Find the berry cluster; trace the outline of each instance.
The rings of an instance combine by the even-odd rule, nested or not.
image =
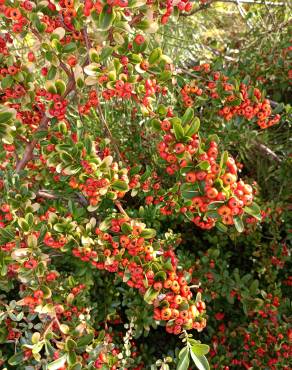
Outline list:
[[[50,102],[50,106],[48,111],[51,116],[55,117],[59,120],[63,120],[65,117],[68,101],[58,94],[54,94],[50,92],[43,88],[39,88],[36,92],[36,101],[38,102],[38,106],[41,111],[45,111],[45,104],[40,101],[43,100],[46,102]]]
[[[182,97],[183,102],[186,107],[190,107],[194,105],[196,101],[196,97],[199,96],[206,99],[211,102],[215,102],[217,107],[219,102],[222,106],[217,113],[227,121],[235,117],[243,117],[249,121],[255,120],[260,128],[266,128],[278,123],[281,115],[277,114],[272,118],[272,110],[268,99],[264,99],[260,90],[246,83],[242,82],[238,89],[229,77],[218,71],[212,71],[210,65],[207,63],[199,66],[192,67],[198,75],[191,82],[183,87],[180,92]]]
[[[191,123],[184,129],[181,124],[181,120],[176,117],[168,119],[155,120],[156,128],[160,123],[160,131],[164,132],[163,140],[157,144],[157,149],[160,157],[167,162],[166,172],[170,175],[178,174],[179,178],[179,202],[169,198],[167,206],[160,209],[165,214],[171,214],[176,206],[180,206],[179,211],[187,216],[196,225],[202,228],[207,229],[214,227],[217,221],[221,222],[226,225],[233,225],[235,222],[235,218],[240,219],[244,215],[244,206],[251,206],[253,202],[253,191],[252,187],[241,180],[238,181],[237,174],[238,169],[235,160],[225,152],[220,156],[217,142],[213,140],[203,140],[195,133],[192,134],[194,127]],[[152,203],[153,198],[148,198],[147,201]],[[190,107],[188,112],[191,112]]]
[[[19,8],[15,7],[5,6],[5,1],[1,1],[0,4],[0,14],[2,13],[4,16],[8,21],[8,22],[12,24],[12,32],[16,33],[21,33],[28,22],[26,18],[23,15]],[[30,5],[32,4],[28,1],[23,2],[23,7],[25,11],[29,11],[31,10]]]
[[[8,33],[6,33],[0,37],[0,53],[4,55],[5,56],[9,54],[7,46],[7,42],[11,42],[12,41],[11,38]],[[1,68],[0,73],[2,76],[2,70]]]
[[[13,219],[13,216],[11,212],[10,211],[10,206],[7,204],[3,203],[0,208],[0,229],[3,228],[5,228],[9,222],[10,223]]]
[[[169,18],[172,14],[176,5],[178,11],[183,12],[190,12],[192,9],[192,3],[188,0],[184,0],[177,2],[174,6],[174,1],[172,0],[166,0],[164,4],[162,1],[160,7],[166,9],[166,12],[162,15],[161,19],[161,23],[164,24],[166,24],[168,22]],[[147,4],[149,4],[153,3],[153,0],[147,0]]]
[[[118,97],[127,100],[131,98],[132,97],[132,93],[133,87],[131,83],[122,81],[123,80],[117,80],[115,83],[115,88],[113,89],[107,89],[102,92],[102,95],[105,100],[110,100],[114,97]],[[107,79],[107,76],[102,76],[98,79],[100,83],[106,83]]]
[[[204,317],[205,305],[198,296],[195,303],[192,299],[193,294],[187,283],[186,274],[182,271],[178,271],[177,258],[168,244],[166,251],[163,247],[164,242],[154,240],[155,230],[145,228],[145,225],[124,216],[118,216],[107,221],[95,229],[95,235],[98,239],[92,245],[79,246],[72,248],[72,254],[84,262],[88,262],[94,267],[101,270],[117,273],[128,286],[139,290],[146,301],[154,306],[154,319],[160,321],[167,321],[166,331],[170,333],[179,334],[184,329],[195,329],[200,331],[207,325]]]
[[[106,172],[100,175],[98,179],[89,177],[83,182],[79,181],[76,177],[71,177],[69,181],[69,185],[74,189],[79,189],[88,199],[90,206],[97,206],[104,197],[108,197],[112,199],[122,198],[128,189],[127,182],[128,182],[128,178],[126,173],[121,173],[116,163],[111,166],[111,171],[115,172],[115,176],[111,179]],[[92,168],[90,164],[84,161],[81,165],[88,171],[92,172]],[[117,187],[122,183],[123,189],[118,189]]]
[[[95,108],[98,106],[99,102],[98,96],[96,91],[95,90],[91,90],[88,95],[88,99],[86,103],[82,105],[79,105],[78,110],[81,115],[85,115],[90,113],[91,108]]]
[[[253,118],[257,119],[257,123],[260,128],[264,129],[268,127],[272,126],[278,123],[280,119],[280,115],[276,114],[273,118],[269,119],[272,113],[270,103],[268,99],[261,100],[261,93],[259,89],[250,87],[242,83],[240,86],[240,93],[243,100],[240,105],[232,106],[226,106],[219,110],[219,115],[223,117],[227,121],[231,119],[237,115],[245,117],[249,121],[253,119]],[[225,99],[230,103],[236,99],[234,95],[231,95]],[[253,89],[253,96],[256,98],[257,102],[252,102],[252,97],[250,100],[249,96],[252,94],[251,90]]]

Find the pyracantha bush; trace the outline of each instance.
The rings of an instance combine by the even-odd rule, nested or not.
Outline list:
[[[289,107],[276,107],[266,96],[258,73],[245,77],[235,66],[232,71],[223,64],[198,63],[187,71],[178,67],[157,42],[156,37],[167,23],[208,7],[211,3],[201,1],[198,9],[191,1],[84,0],[20,1],[0,0],[0,346],[0,365],[4,368],[57,370],[106,369],[210,369],[206,354],[215,368],[233,366],[252,368],[288,369],[288,359],[291,353],[287,337],[291,337],[286,311],[289,303],[284,294],[292,279],[282,271],[288,262],[288,232],[280,218],[287,210],[284,197],[282,208],[267,205],[253,174],[244,168],[236,150],[227,151],[224,129],[234,122],[242,129],[258,133],[289,120]],[[252,274],[244,274],[228,243],[236,244],[237,240],[252,263]],[[284,49],[275,59],[288,54],[291,48],[285,44]],[[240,316],[229,305],[239,305]],[[271,150],[263,146],[260,151],[270,154]],[[264,230],[276,228],[272,236]],[[232,262],[235,269],[227,270]]]

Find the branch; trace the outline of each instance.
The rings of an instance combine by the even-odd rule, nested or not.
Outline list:
[[[89,53],[89,52],[91,48],[91,41],[90,41],[88,36],[87,29],[85,26],[82,30],[82,34],[84,38],[87,51],[87,56],[84,62],[83,67],[85,67],[90,60]]]
[[[276,2],[268,1],[262,0],[264,1],[256,0],[220,0],[214,0],[215,2],[230,3],[237,3],[239,2],[245,4],[253,4],[262,5],[279,6],[285,6],[287,5],[283,2]]]
[[[114,138],[106,121],[101,108],[99,103],[97,107],[97,108],[99,115],[101,121],[105,128],[112,143],[118,156],[121,162],[122,161],[123,161],[122,157],[117,144]]]
[[[269,159],[278,163],[280,163],[282,162],[281,158],[279,158],[277,154],[269,148],[263,144],[256,141],[253,141],[252,143],[257,150],[264,156],[269,158]]]
[[[277,102],[272,100],[268,99],[272,108],[276,108],[280,103]]]
[[[133,17],[133,18],[129,23],[130,27],[131,26],[137,23],[142,19],[144,15],[143,14],[139,14]]]
[[[63,70],[64,70],[67,75],[69,79],[72,78],[72,74],[67,66],[60,60],[60,65]]]
[[[23,156],[22,159],[17,162],[16,167],[16,173],[18,173],[25,168],[28,162],[33,159],[33,151],[37,143],[37,139],[33,139],[33,140],[28,143],[27,143],[25,151]],[[70,72],[65,65],[62,66],[63,63],[61,62],[61,66],[67,74],[69,79],[67,88],[64,94],[63,98],[67,98],[66,97],[71,91],[75,89],[75,81],[74,77]],[[48,126],[50,119],[45,113],[37,130],[36,129],[36,133],[46,130]],[[67,68],[68,72],[68,74],[66,71]]]
[[[75,81],[74,76],[71,77],[73,78],[69,80],[68,85],[64,94],[63,98],[66,98],[69,93],[75,89]]]
[[[28,162],[32,159],[33,159],[33,151],[37,143],[37,139],[34,139],[26,145],[26,148],[23,156],[22,159],[17,162],[16,167],[16,173],[18,173],[25,168]],[[36,132],[37,133],[46,129],[50,120],[50,118],[45,115],[44,115]]]
[[[123,208],[121,202],[119,201],[115,201],[115,205],[118,209],[120,213],[124,215],[128,220],[129,218],[129,217],[126,212]]]
[[[40,197],[46,199],[55,200],[60,199],[64,199],[64,196],[60,194],[53,193],[48,190],[44,189],[40,190],[36,193],[37,198],[38,197]],[[82,195],[84,194],[76,193],[75,194],[77,199],[76,199],[79,204],[85,207],[89,206],[88,205],[88,202],[84,196]]]
[[[216,2],[227,3],[232,3],[236,4],[240,3],[245,4],[254,4],[268,6],[266,5],[275,6],[285,6],[287,5],[283,2],[274,2],[268,1],[262,0],[264,1],[256,0],[210,0],[210,2],[201,5],[197,8],[192,10],[191,12],[185,13],[181,13],[180,15],[185,17],[190,16],[202,10],[204,10],[208,9],[211,5],[212,4]]]
[[[54,194],[51,193],[46,190],[39,190],[36,195],[38,197],[44,198],[46,199],[50,199],[54,200],[60,198],[58,197]]]

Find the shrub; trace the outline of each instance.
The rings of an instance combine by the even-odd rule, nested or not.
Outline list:
[[[0,62],[1,105],[0,114],[1,163],[0,168],[0,362],[3,368],[62,370],[95,369],[209,369],[208,358],[214,368],[238,368],[287,369],[291,350],[287,291],[292,282],[286,268],[289,263],[289,230],[287,198],[289,155],[285,140],[291,117],[291,106],[269,101],[266,92],[285,101],[290,87],[282,73],[276,79],[280,85],[278,95],[262,76],[271,61],[286,67],[286,58],[291,50],[287,34],[279,52],[272,60],[268,58],[272,45],[263,47],[261,68],[242,68],[251,55],[246,51],[241,53],[238,63],[228,65],[221,60],[201,61],[186,69],[174,64],[172,56],[165,55],[155,36],[174,20],[210,8],[212,1],[195,5],[188,1],[175,2],[90,0],[20,1],[2,0],[0,4]],[[255,155],[265,157],[273,172],[264,178],[255,176]],[[281,186],[278,198],[273,200],[268,191],[269,187]],[[244,146],[250,139],[252,135],[252,149]],[[265,144],[278,147],[279,155]]]

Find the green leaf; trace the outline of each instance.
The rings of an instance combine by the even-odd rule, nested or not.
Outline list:
[[[211,203],[207,206],[208,211],[209,210],[214,210],[218,208],[225,203],[222,201],[216,201]]]
[[[5,243],[9,242],[15,238],[15,230],[10,226],[8,226],[8,227],[0,229],[0,244],[5,244]]]
[[[34,222],[34,217],[32,213],[27,213],[25,217],[25,219],[30,227],[32,227]]]
[[[173,271],[173,267],[170,257],[163,265],[163,267],[164,269],[169,271]]]
[[[81,347],[83,347],[87,345],[92,342],[92,341],[94,337],[93,333],[88,333],[90,334],[84,335],[79,339],[76,342],[78,348]]]
[[[150,27],[150,23],[149,21],[145,19],[146,20],[143,20],[139,22],[134,26],[138,29],[144,30],[144,31],[148,29]]]
[[[156,273],[154,277],[154,280],[157,281],[163,281],[167,279],[167,275],[165,271],[160,271]]]
[[[160,131],[161,129],[161,125],[159,120],[155,118],[153,118],[150,122],[151,125],[155,130]]]
[[[73,52],[76,48],[76,44],[72,42],[67,44],[62,48],[62,52],[65,53],[69,53]]]
[[[148,60],[151,65],[155,64],[156,63],[159,61],[162,55],[162,51],[161,48],[156,48],[154,49],[153,49],[149,56]]]
[[[42,349],[44,345],[44,341],[39,341],[41,342],[38,342],[33,346],[32,353],[35,354],[39,353]]]
[[[188,370],[190,361],[189,354],[189,347],[184,347],[179,353],[179,360],[177,365],[176,370]]]
[[[23,360],[23,352],[17,352],[17,353],[13,355],[13,356],[9,358],[8,362],[11,366],[15,366],[20,364]]]
[[[28,236],[27,240],[27,244],[29,248],[36,248],[37,246],[37,237],[34,235],[32,234]]]
[[[106,219],[100,223],[99,228],[101,231],[105,231],[108,230],[111,225],[111,221],[108,219]]]
[[[241,233],[241,231],[242,233],[244,229],[244,225],[241,218],[239,216],[235,216],[234,219],[234,223],[237,231]]]
[[[196,167],[198,167],[203,170],[208,170],[210,167],[210,163],[207,161],[203,161],[199,163]]]
[[[258,280],[254,280],[250,286],[249,291],[250,289],[250,294],[253,295],[255,295],[257,292],[259,286],[259,282]]]
[[[195,343],[197,344],[192,345],[191,350],[196,356],[202,356],[208,353],[210,349],[208,345],[199,343]]]
[[[101,61],[107,59],[113,52],[113,48],[111,47],[104,47],[102,50],[102,51],[100,55],[100,59]]]
[[[243,84],[248,85],[249,85],[250,81],[250,77],[248,75],[246,76],[245,77],[242,82]]]
[[[48,365],[47,369],[50,370],[57,370],[65,364],[67,360],[67,355],[64,355],[62,356],[56,360],[52,362],[49,364]]]
[[[99,16],[99,28],[103,30],[107,30],[111,27],[113,22],[115,18],[115,14],[112,7],[109,7],[109,5],[105,5],[103,8],[103,9]]]
[[[246,213],[258,219],[259,220],[261,220],[261,215],[260,211],[261,211],[259,206],[255,203],[251,204],[253,205],[247,206],[246,206],[243,208]]]
[[[47,79],[49,80],[53,80],[55,77],[57,72],[57,68],[56,67],[52,65],[49,70],[47,75]]]
[[[12,111],[4,111],[0,112],[0,124],[8,122],[14,115]]]
[[[152,304],[155,299],[156,299],[159,294],[159,292],[155,290],[153,290],[155,289],[151,287],[149,288],[148,288],[144,295],[144,299],[148,304]]]
[[[137,165],[133,167],[132,167],[130,171],[129,170],[129,175],[132,176],[139,173],[141,171],[142,167],[142,165]]]
[[[200,121],[198,117],[195,117],[192,123],[191,124],[189,129],[185,132],[186,136],[192,137],[190,136],[192,136],[198,132],[200,127]]]
[[[172,75],[173,74],[169,71],[165,71],[163,72],[159,75],[159,79],[162,81],[166,81],[171,79]]]
[[[184,135],[184,130],[181,124],[177,121],[173,121],[172,124],[173,124],[173,128],[176,139],[180,141],[181,140],[183,139]]]
[[[72,367],[71,365],[70,370],[82,370],[82,365],[79,361],[78,363],[75,363]]]
[[[64,81],[59,79],[55,81],[55,85],[57,92],[59,95],[63,95],[65,93],[66,89],[66,85]]]
[[[208,140],[209,142],[212,141],[217,142],[215,143],[219,144],[220,140],[218,136],[219,135],[213,134],[208,136]]]
[[[163,117],[167,114],[167,108],[163,105],[162,104],[158,106],[157,111],[160,116]]]
[[[227,228],[224,224],[220,222],[216,222],[216,227],[219,231],[223,232],[227,232],[228,229]]]
[[[273,111],[273,114],[277,114],[282,112],[283,111],[285,107],[284,103],[279,103],[279,105],[278,103],[276,107]]]
[[[208,362],[205,356],[198,356],[194,353],[191,350],[191,357],[194,363],[199,370],[210,370],[210,367]]]
[[[193,119],[194,115],[194,110],[191,108],[187,108],[182,118],[182,124],[184,125],[188,123]]]
[[[18,221],[18,223],[20,227],[24,232],[28,232],[30,227],[29,226],[29,225],[25,219],[21,218],[19,218]]]
[[[237,98],[233,100],[228,103],[229,106],[237,106],[241,104],[242,100],[239,98]]]
[[[211,211],[207,211],[205,214],[206,217],[209,217],[214,219],[218,219],[219,217],[218,213],[214,210],[209,210]]]
[[[5,341],[6,343],[8,331],[6,327],[1,327],[0,330],[0,344],[4,343]]]
[[[56,223],[53,227],[54,230],[58,232],[63,233],[65,231],[66,227],[64,224],[60,223]]]
[[[74,175],[80,171],[81,170],[81,166],[77,165],[74,165],[66,167],[63,171],[65,175]]]
[[[188,200],[193,198],[199,195],[199,193],[198,189],[195,184],[186,184],[188,183],[181,185],[181,195],[183,198]]]
[[[13,83],[13,79],[11,75],[6,76],[1,82],[1,86],[3,90],[4,89],[11,87]]]
[[[229,155],[227,151],[224,151],[221,156],[220,163],[220,168],[222,169],[226,167],[226,165],[228,158]]]
[[[77,357],[75,351],[72,351],[72,350],[68,352],[68,356],[67,360],[69,365],[74,365],[76,363]]]
[[[153,229],[148,228],[150,229],[145,229],[141,232],[140,236],[146,239],[150,239],[155,237],[156,235],[156,231],[157,230]]]
[[[126,191],[128,190],[128,186],[127,183],[121,180],[115,180],[112,184],[112,189],[120,191]]]
[[[121,229],[124,235],[125,234],[130,234],[132,231],[133,230],[130,224],[128,223],[123,223],[121,227]]]

